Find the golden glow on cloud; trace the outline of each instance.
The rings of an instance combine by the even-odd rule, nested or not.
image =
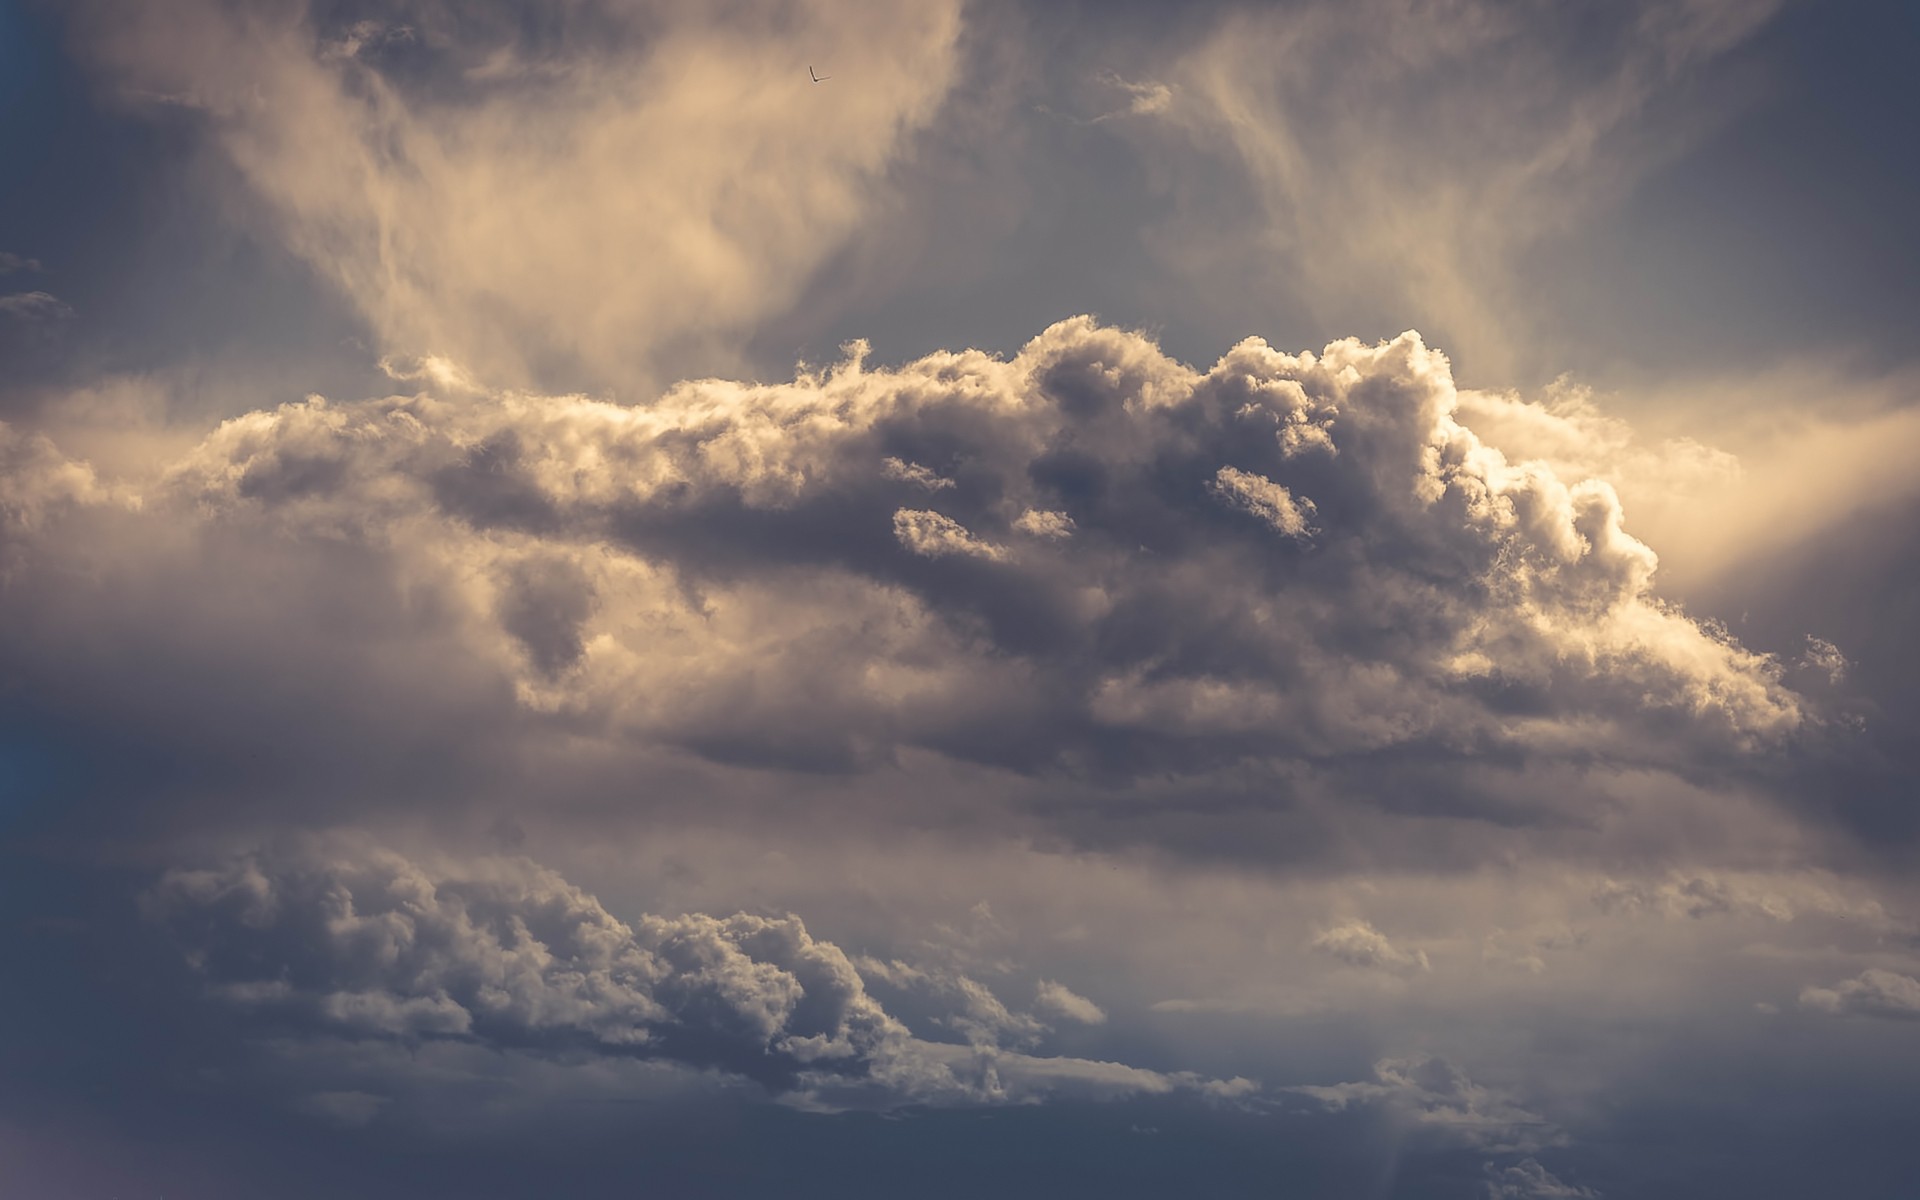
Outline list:
[[[98,5],[98,52],[131,98],[161,98],[199,111],[263,205],[274,233],[350,296],[389,350],[448,356],[501,381],[525,381],[534,369],[569,364],[601,387],[653,383],[653,353],[682,340],[722,344],[762,315],[791,303],[812,272],[856,231],[885,190],[885,171],[937,109],[952,81],[960,24],[958,0],[903,5],[827,3],[729,5],[723,14],[679,3],[579,5],[552,42],[518,45],[504,28],[492,42],[453,19],[322,30],[291,5],[251,10],[200,0],[165,7]],[[841,64],[831,85],[810,84],[805,59],[830,55]]]

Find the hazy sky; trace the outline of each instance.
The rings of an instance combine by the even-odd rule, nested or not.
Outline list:
[[[0,0],[0,956],[0,1197],[1179,1196],[1506,1200],[1910,1195],[1920,1106],[1920,577],[1920,226],[1920,9],[1890,0],[1308,0],[1255,4],[614,0]]]

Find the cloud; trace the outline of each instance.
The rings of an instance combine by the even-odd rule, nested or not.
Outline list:
[[[0,276],[20,272],[39,272],[43,269],[39,260],[0,250]]]
[[[1079,102],[1071,106],[1083,110],[1095,106],[1100,110],[1090,117],[1078,116],[1043,103],[1033,105],[1036,111],[1077,126],[1090,127],[1128,118],[1163,117],[1173,107],[1176,98],[1174,88],[1165,83],[1149,79],[1133,81],[1108,68],[1076,79]],[[1124,103],[1114,108],[1115,92],[1125,97]]]
[[[805,1107],[1029,1102],[1053,1094],[1109,1096],[1189,1090],[1225,1098],[1249,1094],[1249,1082],[1149,1071],[1118,1063],[1033,1055],[1005,1044],[1032,1045],[1043,1028],[1032,1017],[1010,1012],[985,987],[961,975],[945,980],[957,1006],[941,1022],[966,1036],[964,1045],[917,1038],[867,991],[860,967],[834,944],[816,939],[793,914],[616,918],[592,896],[523,857],[423,864],[357,839],[334,837],[167,872],[143,899],[147,916],[168,930],[216,1000],[246,1015],[273,1037],[469,1041],[511,1053],[650,1059],[745,1077]],[[310,1096],[308,1106],[338,1121],[363,1124],[379,1112],[379,1100],[355,1091]],[[1097,1023],[1099,1009],[1058,984],[1045,984],[1040,1000],[1070,1019]],[[868,964],[893,982],[931,978],[909,967]]]
[[[1042,1010],[1062,1019],[1090,1025],[1100,1025],[1108,1019],[1106,1013],[1091,1000],[1074,992],[1062,984],[1049,980],[1042,980],[1038,986],[1036,1005]]]
[[[317,400],[231,421],[171,473],[171,493],[233,521],[263,516],[301,528],[376,530],[430,522],[440,551],[494,556],[500,533],[532,538],[591,578],[608,622],[620,620],[617,590],[670,572],[745,615],[764,603],[759,580],[777,574],[846,592],[856,611],[887,612],[897,639],[846,645],[871,670],[906,655],[940,666],[904,715],[938,745],[943,710],[1017,663],[1095,723],[1136,730],[1149,722],[1177,739],[1231,738],[1282,753],[1314,753],[1432,738],[1522,738],[1534,724],[1494,717],[1478,696],[1558,680],[1565,702],[1622,717],[1664,710],[1746,740],[1789,732],[1804,716],[1770,663],[1661,605],[1650,593],[1654,554],[1625,532],[1610,489],[1508,461],[1455,421],[1446,361],[1411,336],[1375,347],[1338,342],[1323,357],[1283,355],[1248,341],[1202,376],[1166,359],[1145,339],[1076,320],[1050,329],[1012,362],[945,354],[891,372],[845,371],[770,387],[684,384],[647,409],[520,395],[450,405],[424,396],[335,407]],[[585,651],[572,702],[602,708],[633,683],[640,652],[582,610],[566,610]],[[893,464],[933,457],[961,465],[938,510],[887,503],[926,484]],[[1310,569],[1261,531],[1303,535],[1306,512],[1318,513],[1323,564]],[[1208,517],[1209,492],[1260,518],[1241,530]],[[1038,526],[1075,534],[1046,546],[1000,540]],[[964,653],[952,639],[971,626],[985,632],[992,657]],[[708,623],[706,662],[725,662],[728,635]],[[1287,436],[1302,426],[1324,430],[1331,456]],[[782,602],[827,632],[845,619]],[[1140,623],[1159,609],[1190,612],[1157,631]],[[1202,637],[1189,624],[1205,612],[1225,622]],[[914,557],[943,564],[937,575],[909,567]],[[1287,676],[1316,681],[1307,690],[1275,686]],[[888,528],[905,558],[874,537]]]
[[[0,315],[19,320],[31,322],[69,319],[75,315],[72,308],[51,294],[38,290],[0,295]]]
[[[1392,970],[1410,970],[1431,971],[1431,965],[1423,950],[1410,951],[1394,946],[1388,938],[1363,920],[1354,920],[1326,929],[1315,935],[1310,944],[1312,948],[1351,966]]]
[[[1379,1106],[1398,1117],[1412,1130],[1453,1143],[1495,1152],[1524,1153],[1565,1142],[1565,1134],[1549,1121],[1519,1104],[1511,1094],[1476,1083],[1451,1062],[1424,1053],[1404,1057],[1383,1059],[1375,1064],[1373,1080],[1327,1085],[1299,1085],[1285,1090],[1309,1097],[1337,1112],[1356,1105]]]
[[[1879,967],[1870,967],[1854,978],[1841,981],[1830,987],[1809,986],[1801,991],[1798,1002],[1805,1008],[1836,1015],[1854,1015],[1920,1021],[1920,979]]]
[[[1086,122],[1093,124],[1128,116],[1157,116],[1165,113],[1173,106],[1174,90],[1165,83],[1151,80],[1131,81],[1109,70],[1098,77],[1098,82],[1129,97],[1125,107],[1104,112]]]
[[[1311,501],[1297,501],[1286,488],[1265,477],[1226,466],[1219,469],[1210,488],[1225,502],[1243,510],[1265,522],[1281,533],[1293,537],[1309,537],[1313,531],[1307,523],[1314,510]]]
[[[932,511],[900,509],[894,514],[893,523],[895,535],[902,545],[917,554],[932,558],[950,555],[965,555],[997,560],[1004,557],[1004,552],[998,547],[982,541],[952,519]]]
[[[1077,318],[1047,329],[1010,361],[965,351],[874,370],[860,356],[780,384],[687,381],[647,406],[483,387],[454,363],[397,371],[417,393],[341,403],[317,397],[232,418],[147,479],[112,483],[145,506],[119,523],[47,529],[19,549],[48,565],[122,546],[109,571],[46,572],[17,589],[8,652],[25,678],[67,678],[81,612],[127,641],[226,666],[220,695],[246,695],[263,677],[331,679],[376,743],[428,724],[488,729],[489,753],[518,754],[553,737],[693,753],[712,762],[859,773],[924,753],[1033,778],[1182,781],[1252,770],[1283,795],[1553,823],[1605,778],[1583,767],[1550,790],[1523,781],[1556,761],[1662,771],[1766,761],[1821,718],[1771,660],[1654,595],[1655,552],[1630,534],[1612,488],[1507,457],[1464,424],[1447,360],[1415,335],[1288,355],[1252,338],[1201,372],[1166,357],[1150,338]],[[213,626],[203,596],[125,608],[116,596],[161,595],[217,546],[232,587]],[[122,726],[195,720],[158,690],[147,714],[121,711]],[[1138,802],[1177,812],[1185,793],[1155,785]]]
[[[1831,642],[1810,634],[1807,637],[1807,648],[1801,660],[1801,665],[1824,672],[1831,684],[1837,685],[1844,681],[1851,664],[1845,655]]]
[[[163,21],[142,4],[93,0],[76,10],[82,53],[128,104],[194,109],[276,237],[340,289],[390,352],[444,355],[518,382],[557,375],[627,389],[657,378],[658,356],[678,344],[727,345],[756,320],[797,300],[810,275],[863,225],[912,133],[930,123],[953,81],[961,22],[958,2],[911,6],[750,3],[719,15],[668,0],[632,4],[587,0],[535,21],[503,3],[460,5],[404,0],[361,6],[350,23],[305,5],[277,4],[244,13],[211,0],[174,5]],[[807,52],[829,48],[850,64],[842,86],[814,89],[806,77]]]
[[[1538,295],[1523,283],[1523,255],[1626,193],[1632,183],[1710,125],[1726,102],[1689,91],[1686,117],[1646,122],[1647,110],[1763,27],[1780,5],[1709,0],[1612,5],[1572,31],[1559,6],[1365,0],[1234,8],[1164,72],[1179,101],[1144,132],[1163,156],[1176,127],[1202,163],[1231,162],[1242,173],[1244,192],[1197,165],[1179,177],[1207,182],[1184,193],[1186,220],[1159,232],[1164,249],[1238,305],[1269,302],[1275,270],[1291,281],[1290,293],[1321,327],[1352,328],[1376,320],[1418,321],[1442,334],[1478,367],[1505,372],[1539,348]],[[1264,253],[1246,253],[1250,223]]]

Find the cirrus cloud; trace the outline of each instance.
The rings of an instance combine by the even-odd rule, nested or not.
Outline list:
[[[136,109],[184,108],[195,112],[245,187],[238,202],[356,306],[386,350],[444,355],[519,381],[555,375],[623,388],[658,377],[658,355],[681,343],[717,344],[785,305],[884,197],[888,170],[933,117],[955,77],[961,5],[745,4],[719,12],[665,0],[634,4],[587,0],[526,20],[511,4],[390,0],[338,21],[323,7],[281,2],[241,10],[210,0],[173,5],[162,18],[143,5],[93,0],[75,10],[85,47],[106,86]],[[863,66],[856,86],[811,87],[804,52],[829,50]]]

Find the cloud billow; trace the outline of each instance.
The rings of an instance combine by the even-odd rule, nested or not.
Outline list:
[[[1335,763],[1375,754],[1587,753],[1650,762],[1750,750],[1790,735],[1809,715],[1774,663],[1660,602],[1651,591],[1656,555],[1627,531],[1612,488],[1508,459],[1462,424],[1447,361],[1414,335],[1290,356],[1252,338],[1202,374],[1167,358],[1150,339],[1080,318],[1053,326],[1009,362],[971,351],[872,370],[861,356],[782,385],[686,382],[645,408],[521,393],[424,393],[348,404],[311,400],[230,420],[170,471],[163,492],[207,522],[382,545],[409,571],[457,576],[471,598],[473,651],[512,676],[523,703],[629,737],[694,747],[719,758],[851,767],[915,746],[1026,772],[1199,772],[1242,761]]]

